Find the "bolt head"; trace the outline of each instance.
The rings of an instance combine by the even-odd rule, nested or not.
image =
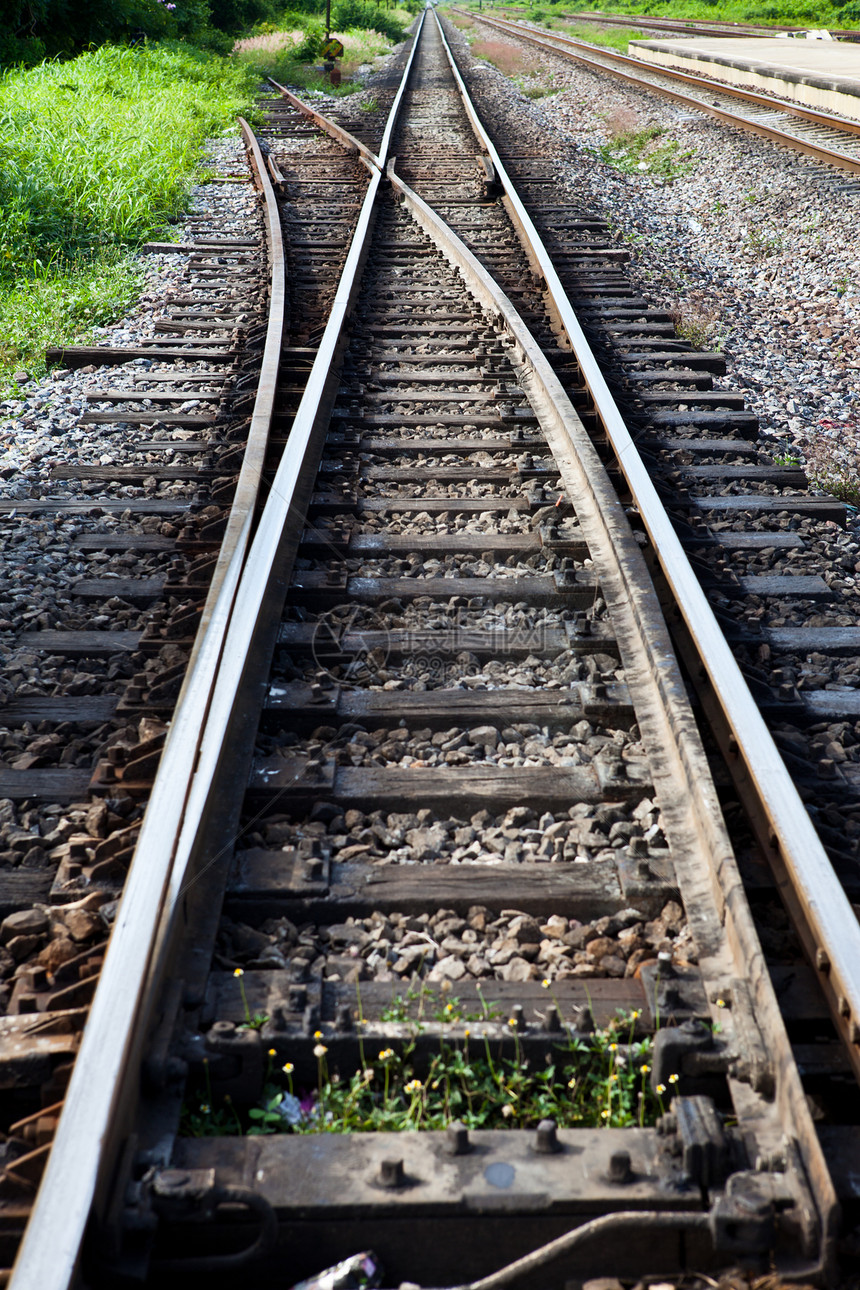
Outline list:
[[[559,1152],[562,1148],[557,1136],[557,1126],[554,1120],[546,1119],[539,1123],[536,1133],[535,1150],[540,1154],[553,1154]]]
[[[557,1007],[553,1004],[547,1010],[544,1022],[544,1029],[550,1033],[559,1033],[562,1029],[562,1023]]]
[[[381,1161],[378,1179],[379,1184],[386,1188],[395,1189],[403,1186],[405,1181],[404,1161],[400,1158],[388,1158]]]
[[[632,1175],[630,1153],[625,1150],[616,1150],[610,1157],[608,1171],[609,1181],[618,1185],[628,1183]]]
[[[449,1154],[456,1156],[467,1154],[471,1149],[469,1138],[469,1132],[466,1126],[460,1121],[454,1121],[446,1128],[446,1148]]]

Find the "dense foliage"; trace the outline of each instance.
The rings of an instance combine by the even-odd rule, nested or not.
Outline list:
[[[105,41],[132,42],[148,39],[185,39],[219,48],[226,53],[230,46],[229,36],[246,29],[254,23],[275,18],[279,7],[274,0],[85,0],[0,0],[0,64],[35,64],[45,57],[68,56]]]
[[[106,41],[128,43],[159,39],[187,40],[228,54],[233,37],[263,24],[284,28],[306,25],[309,16],[325,13],[325,0],[292,0],[293,13],[284,13],[284,4],[274,0],[85,0],[0,0],[0,65],[22,64],[33,65],[46,57],[69,56]],[[336,29],[359,28],[375,29],[393,40],[402,39],[402,25],[388,14],[388,3],[376,3],[372,0],[340,0],[333,5],[332,20]],[[408,7],[417,13],[419,0],[410,0]]]

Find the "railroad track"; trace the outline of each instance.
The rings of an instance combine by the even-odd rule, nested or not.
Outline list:
[[[860,122],[803,107],[774,96],[722,85],[706,77],[667,68],[656,69],[653,64],[519,21],[491,17],[464,10],[455,10],[464,16],[596,71],[608,73],[642,89],[658,94],[690,109],[710,116],[721,122],[792,149],[827,165],[856,174],[860,173]]]
[[[594,23],[601,26],[621,26],[691,35],[693,34],[734,37],[741,36],[772,36],[778,33],[802,34],[807,28],[775,25],[763,26],[747,23],[721,23],[703,20],[690,20],[680,21],[661,16],[643,15],[633,17],[592,12],[576,12],[560,15],[568,19]],[[860,40],[860,32],[844,29],[834,29],[829,32],[834,39],[845,40]]]
[[[771,1259],[785,1275],[833,1275],[840,1203],[854,1199],[838,1149],[852,1138],[845,1124],[819,1139],[806,1098],[826,1080],[850,1081],[857,1062],[857,922],[749,695],[659,496],[664,476],[697,552],[717,543],[692,517],[733,517],[718,539],[722,551],[762,549],[740,516],[771,520],[767,550],[784,550],[780,517],[839,518],[838,503],[808,497],[800,479],[744,460],[749,417],[731,396],[704,398],[716,357],[689,352],[629,291],[605,230],[584,212],[552,210],[538,157],[513,153],[522,201],[456,81],[430,13],[384,133],[368,147],[281,95],[258,165],[273,246],[279,223],[270,179],[282,189],[290,236],[316,254],[327,223],[342,229],[343,277],[325,296],[326,327],[310,326],[301,299],[271,319],[250,431],[258,430],[265,502],[256,519],[239,473],[215,585],[159,762],[116,758],[92,788],[148,803],[85,1032],[55,1134],[43,1111],[13,1126],[7,1151],[5,1229],[11,1246],[45,1167],[11,1284],[68,1285],[74,1278],[231,1282],[239,1269],[283,1285],[370,1244],[387,1264],[386,1283],[554,1285],[597,1272],[673,1271]],[[624,345],[630,368],[662,397],[633,399],[637,436],[655,430],[661,453],[693,453],[689,490],[678,489],[671,457],[642,463],[570,304]],[[663,614],[668,616],[747,811],[744,865],[759,874],[753,916],[719,802],[729,774],[712,778]],[[439,1045],[449,1070],[470,1061],[457,1121],[430,1132],[393,1133],[378,1112],[429,1118]],[[333,1073],[354,1090],[377,1132],[247,1134],[291,1114],[323,1117],[339,1096]],[[17,1036],[26,1053],[43,1036],[68,1034],[69,1008],[33,987]],[[289,165],[323,127],[343,143],[344,176],[326,185],[332,153],[291,189]],[[548,1101],[561,1125],[519,1107],[513,1076],[524,1060],[535,1073],[558,1067]],[[745,492],[708,492],[729,454],[741,460]],[[285,327],[307,327],[300,382],[290,347],[276,373]],[[778,885],[796,922],[763,948],[756,927],[779,929]],[[527,206],[548,226],[564,285],[544,254]],[[85,855],[81,873],[92,896],[117,894]],[[164,712],[143,683],[126,696],[140,714]],[[602,1059],[604,1082],[578,1106],[574,1094]],[[479,1069],[500,1096],[469,1099]],[[324,1096],[297,1108],[285,1095],[320,1087]],[[785,581],[749,594],[791,597]]]

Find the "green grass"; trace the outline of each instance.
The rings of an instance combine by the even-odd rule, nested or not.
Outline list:
[[[579,22],[557,24],[558,33],[593,44],[614,49],[624,54],[628,53],[628,42],[633,39],[642,38],[645,33],[635,28],[602,28],[597,25]]]
[[[84,258],[77,264],[69,264],[61,271],[47,271],[38,276],[31,276],[19,284],[0,286],[0,391],[9,392],[13,386],[12,375],[20,369],[39,376],[45,372],[44,351],[49,345],[68,344],[80,337],[90,335],[92,328],[105,325],[119,317],[130,307],[140,290],[143,276],[140,268],[127,254],[105,251],[98,256]]]
[[[224,58],[185,46],[163,45],[139,48],[105,46],[64,63],[48,62],[27,70],[9,70],[0,77],[0,317],[3,340],[0,352],[0,388],[8,385],[10,371],[20,368],[43,371],[41,352],[47,342],[67,342],[84,329],[106,322],[131,301],[138,279],[127,250],[159,232],[183,207],[206,137],[234,130],[235,114],[251,112],[256,81],[252,72]]]

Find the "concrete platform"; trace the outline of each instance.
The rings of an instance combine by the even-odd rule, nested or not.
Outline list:
[[[755,89],[763,89],[788,100],[855,119],[860,119],[860,44],[788,38],[730,37],[682,38],[630,41],[629,52],[647,62],[709,76],[716,80]]]

